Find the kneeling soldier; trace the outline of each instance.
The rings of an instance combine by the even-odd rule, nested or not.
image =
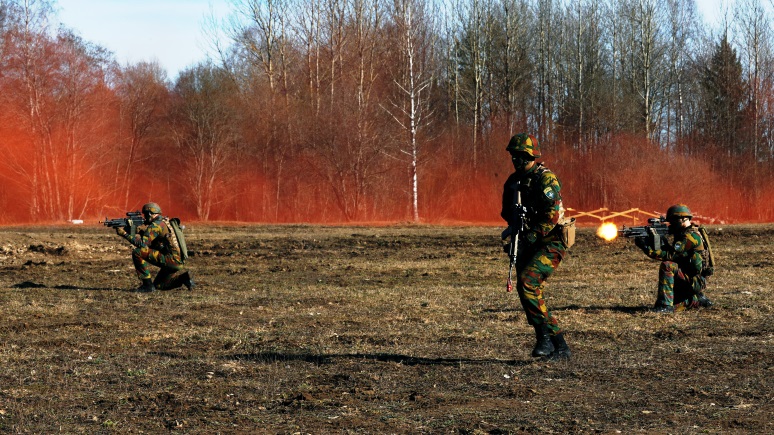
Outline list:
[[[168,220],[161,215],[161,209],[159,205],[151,202],[144,205],[142,209],[142,214],[146,227],[133,235],[128,233],[124,228],[116,227],[116,233],[127,240],[135,247],[132,252],[132,258],[136,272],[142,283],[136,290],[142,292],[152,292],[156,290],[167,290],[185,286],[190,290],[195,286],[190,274],[186,269],[180,246]],[[155,279],[151,281],[150,264],[161,268]]]
[[[709,307],[714,305],[704,293],[707,278],[712,272],[704,262],[702,252],[706,250],[705,242],[697,226],[691,223],[692,213],[686,205],[678,204],[670,207],[667,212],[666,220],[669,225],[668,233],[674,236],[672,245],[666,243],[658,247],[651,246],[647,238],[636,238],[635,243],[648,257],[662,261],[659,270],[659,278],[656,302],[654,308],[654,312],[667,313],[699,307]]]

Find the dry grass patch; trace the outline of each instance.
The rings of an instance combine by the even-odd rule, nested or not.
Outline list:
[[[180,431],[186,433],[384,433],[659,432],[701,433],[772,432],[772,316],[774,263],[763,253],[770,252],[774,226],[711,227],[711,234],[720,266],[708,292],[717,307],[665,316],[648,312],[654,300],[658,265],[624,240],[608,244],[594,237],[592,229],[582,229],[572,253],[549,282],[548,302],[565,328],[575,356],[570,363],[547,364],[529,358],[533,338],[515,295],[504,293],[507,262],[499,247],[498,228],[250,226],[188,226],[189,244],[195,253],[190,262],[199,286],[194,292],[180,290],[142,295],[128,291],[138,284],[131,271],[128,247],[101,228],[2,228],[4,243],[0,251],[0,303],[3,343],[0,347],[0,431],[41,433],[56,430],[71,433]]]

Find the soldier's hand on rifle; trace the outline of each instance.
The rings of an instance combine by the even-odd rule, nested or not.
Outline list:
[[[527,213],[527,208],[520,204],[515,204],[511,210],[511,217],[508,222],[511,227],[518,231],[524,228],[525,220]]]
[[[115,227],[116,233],[116,234],[123,237],[124,236],[127,234],[126,230],[122,227],[118,226],[120,227]]]
[[[634,240],[635,245],[644,251],[647,251],[649,248],[647,239],[644,237],[636,237]]]

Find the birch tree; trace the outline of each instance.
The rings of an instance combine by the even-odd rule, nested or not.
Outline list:
[[[485,49],[486,41],[486,25],[489,20],[488,13],[488,0],[470,0],[466,3],[461,3],[459,12],[461,16],[459,21],[463,26],[459,47],[461,78],[461,100],[468,109],[469,116],[466,120],[472,124],[469,150],[470,164],[474,173],[477,169],[478,163],[479,138],[484,116],[483,110],[484,106],[485,78],[487,74]]]
[[[569,3],[565,14],[566,38],[561,50],[563,61],[557,63],[565,90],[562,94],[562,108],[559,113],[559,123],[566,127],[572,134],[573,141],[578,143],[579,152],[587,152],[589,147],[595,144],[599,138],[598,134],[606,129],[598,124],[600,120],[600,112],[606,100],[605,85],[609,78],[604,69],[608,63],[603,42],[602,16],[605,12],[596,1],[578,1]]]
[[[695,61],[698,35],[698,27],[695,4],[693,0],[668,0],[665,5],[668,9],[668,48],[666,52],[668,71],[668,75],[665,84],[665,93],[663,138],[666,145],[673,146],[687,135],[691,120],[687,119],[690,112],[690,106],[695,104],[695,97],[691,96],[699,93],[697,77],[691,77],[692,65]]]
[[[664,34],[666,8],[662,0],[621,0],[621,17],[624,21],[624,41],[627,45],[623,48],[623,77],[637,105],[638,120],[634,126],[634,130],[643,134],[650,140],[657,140],[660,133],[660,120],[657,116],[663,103],[665,74],[669,70],[665,60],[667,46]]]
[[[396,57],[398,62],[392,73],[395,91],[386,108],[394,120],[398,123],[401,133],[399,141],[399,153],[407,158],[409,165],[411,208],[411,214],[414,222],[420,222],[419,205],[419,178],[418,174],[420,151],[422,140],[421,132],[431,120],[432,112],[429,106],[429,96],[433,78],[432,60],[433,56],[433,37],[432,18],[424,0],[393,0],[392,19],[395,27]]]

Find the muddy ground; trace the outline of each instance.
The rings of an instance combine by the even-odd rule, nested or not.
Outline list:
[[[774,433],[774,361],[772,323],[774,271],[774,225],[709,227],[719,265],[708,292],[716,307],[669,315],[650,313],[655,296],[658,263],[645,257],[628,241],[602,242],[587,227],[548,286],[548,304],[564,327],[574,354],[571,362],[547,363],[529,357],[534,337],[514,294],[504,292],[508,261],[499,246],[499,228],[403,226],[398,227],[216,226],[189,224],[190,267],[199,285],[194,291],[178,290],[145,294],[130,291],[139,284],[132,272],[129,247],[107,229],[96,226],[0,228],[0,432],[7,433],[397,433]]]

